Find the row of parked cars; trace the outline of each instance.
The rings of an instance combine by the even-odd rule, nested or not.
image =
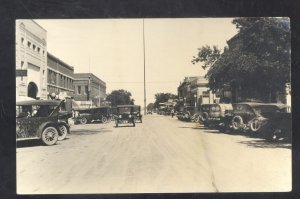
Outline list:
[[[118,105],[118,106],[111,108],[113,107],[102,107],[86,108],[82,108],[74,109],[74,117],[75,123],[85,124],[90,123],[95,121],[99,121],[103,123],[107,123],[113,120],[115,121],[116,127],[118,127],[120,123],[121,124],[126,124],[124,123],[132,124],[134,127],[136,122],[138,122],[142,123],[142,121],[141,106],[137,105]]]
[[[21,101],[16,103],[16,136],[17,140],[40,139],[44,145],[54,145],[58,141],[64,140],[70,132],[70,125],[69,123],[70,119],[81,124],[86,124],[95,121],[100,121],[104,123],[114,120],[117,128],[121,124],[132,124],[134,127],[136,122],[142,123],[142,114],[140,113],[141,107],[137,105],[121,105],[114,108],[106,107],[89,108],[81,109],[76,109],[67,111],[65,107],[66,105],[64,100],[30,100],[26,101]]]
[[[202,104],[199,108],[199,112],[190,117],[187,111],[184,113],[180,113],[179,118],[185,118],[190,120],[192,119],[197,122],[204,124],[204,126],[211,128],[216,128],[223,132],[228,131],[237,131],[246,133],[250,133],[260,135],[264,138],[274,140],[282,138],[290,139],[292,132],[292,117],[290,107],[284,104],[274,103],[258,103],[244,102],[246,103],[224,104]]]

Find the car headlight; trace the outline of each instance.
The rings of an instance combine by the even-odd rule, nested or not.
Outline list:
[[[137,116],[141,115],[139,114],[138,112]]]
[[[129,115],[129,119],[130,118],[133,116]]]
[[[122,115],[119,115],[119,118],[122,118]]]

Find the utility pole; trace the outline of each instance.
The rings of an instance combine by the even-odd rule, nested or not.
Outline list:
[[[143,47],[144,63],[144,115],[146,115],[146,75],[145,77],[146,73],[145,60],[145,40],[144,25],[144,18],[143,20]]]

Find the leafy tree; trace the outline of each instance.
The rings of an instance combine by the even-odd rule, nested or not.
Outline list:
[[[169,93],[158,93],[156,94],[155,95],[155,99],[156,99],[154,104],[154,108],[155,107],[157,108],[159,104],[159,103],[163,103],[168,101],[170,99],[176,99],[177,97],[176,95]]]
[[[147,110],[150,111],[154,108],[154,103],[149,103],[147,106]]]
[[[134,103],[134,99],[131,99],[131,95],[132,96],[130,92],[122,89],[118,90],[115,90],[113,91],[106,97],[107,101],[110,101],[112,106],[122,105],[131,104],[133,105]]]
[[[191,61],[200,62],[204,62],[205,68],[208,68],[207,76],[209,80],[209,87],[215,91],[224,87],[224,85],[228,85],[232,88],[241,90],[239,94],[242,98],[253,98],[265,101],[274,101],[277,94],[283,91],[285,84],[290,81],[290,65],[291,60],[290,55],[290,23],[288,18],[237,18],[232,21],[240,32],[227,42],[229,46],[225,48],[223,53],[218,57],[218,53],[211,50],[207,50],[207,54],[199,52],[197,59],[195,58]],[[206,49],[210,49],[209,47],[205,46]]]

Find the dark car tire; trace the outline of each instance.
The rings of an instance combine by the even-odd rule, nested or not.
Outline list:
[[[57,129],[55,127],[51,126],[47,127],[43,130],[43,131],[41,135],[41,141],[46,145],[51,146],[49,145],[54,145],[57,141],[59,136],[58,133]]]
[[[142,123],[142,118],[140,118],[140,122]]]
[[[208,119],[208,114],[209,113],[205,112],[201,114],[201,121],[204,122]]]
[[[239,130],[241,125],[243,124],[243,118],[241,116],[237,115],[236,115],[232,118],[231,123],[232,121],[232,128],[235,130]]]
[[[118,122],[119,121],[115,120],[116,127],[118,127]]]
[[[87,124],[88,122],[87,118],[86,117],[82,117],[80,120],[80,123],[83,124]]]
[[[67,136],[68,130],[68,129],[65,125],[61,124],[60,126],[59,124],[59,129],[62,135],[58,136],[58,141],[64,140]]]
[[[102,117],[101,120],[102,123],[107,123],[108,121],[106,117]]]
[[[250,125],[250,129],[252,132],[256,132],[260,130],[261,126],[261,122],[257,119],[253,119],[255,120],[251,121]]]

